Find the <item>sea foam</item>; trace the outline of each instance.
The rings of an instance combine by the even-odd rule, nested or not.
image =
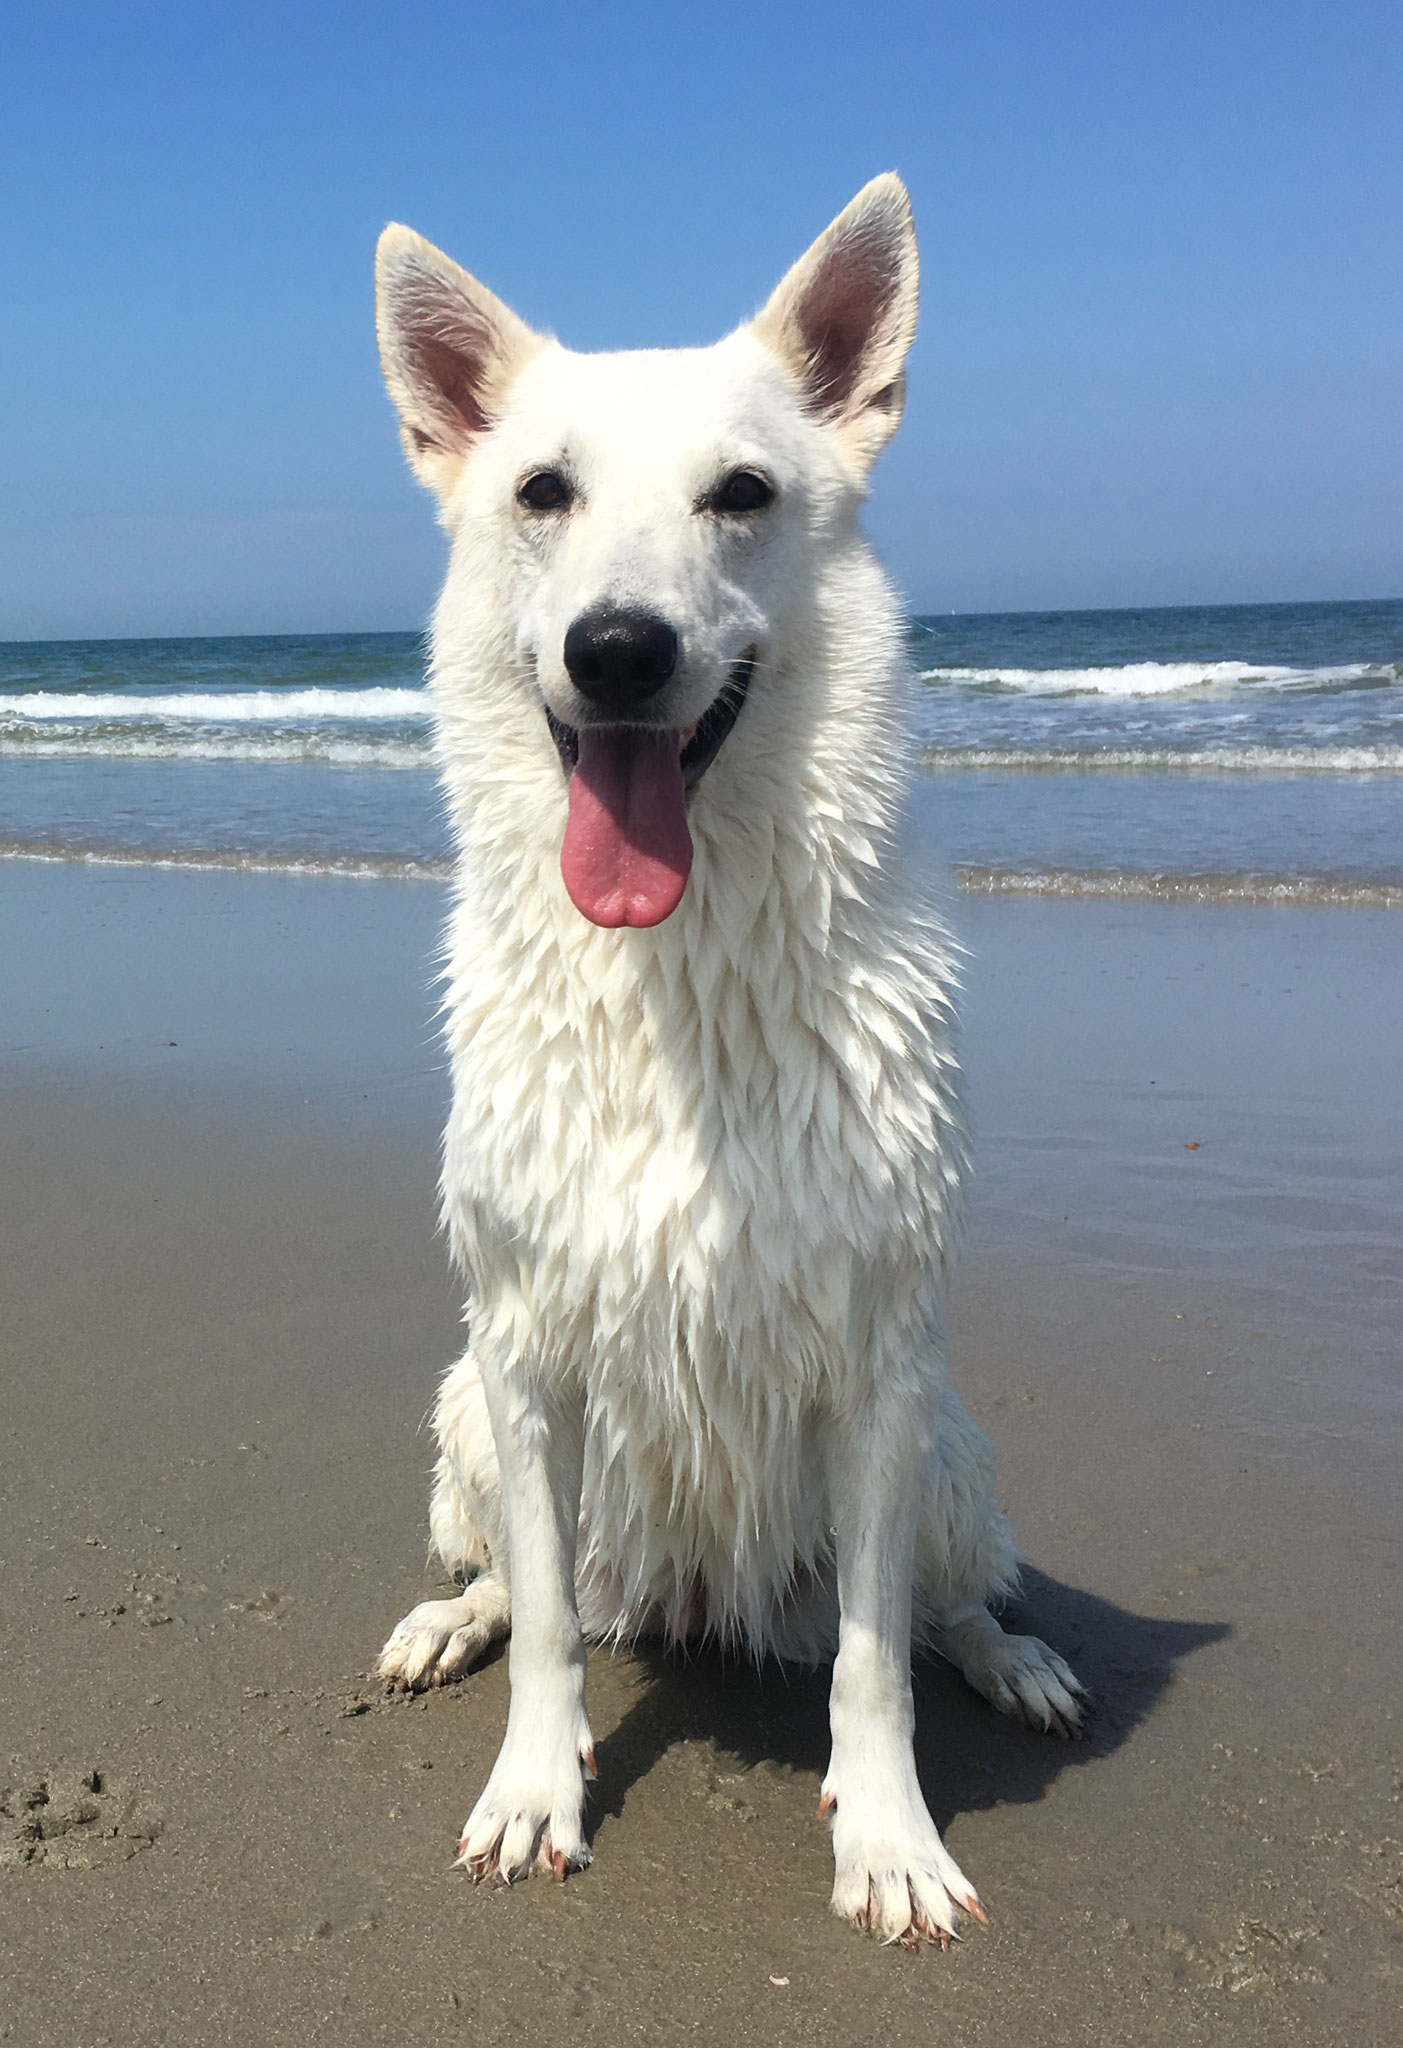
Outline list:
[[[426,690],[383,686],[359,690],[319,689],[189,692],[172,691],[76,692],[38,691],[0,695],[0,718],[27,722],[104,720],[130,722],[201,721],[219,725],[248,722],[399,720],[430,722],[433,708]]]
[[[1046,749],[924,746],[919,755],[920,765],[929,772],[968,770],[1056,774],[1164,772],[1301,775],[1305,774],[1390,775],[1403,772],[1403,745],[1354,746],[1275,746],[1252,742],[1239,746],[1129,747],[1109,745],[1087,748]]]
[[[953,870],[958,885],[967,892],[1004,895],[1154,901],[1253,906],[1312,907],[1368,909],[1403,909],[1403,885],[1333,876],[1244,873],[1149,872],[1136,870],[1012,869],[963,864]]]
[[[921,681],[934,684],[955,684],[991,692],[1004,691],[1047,696],[1089,695],[1116,698],[1149,698],[1198,693],[1227,693],[1250,689],[1301,692],[1390,686],[1403,680],[1403,665],[1358,663],[1332,667],[1296,668],[1231,661],[1165,662],[1145,661],[1114,665],[1044,669],[941,666],[921,671]]]
[[[280,765],[325,764],[335,766],[425,770],[434,761],[427,739],[360,740],[314,730],[290,734],[271,731],[254,735],[224,736],[215,731],[181,733],[155,726],[102,731],[79,727],[68,730],[0,725],[0,757],[240,762]]]

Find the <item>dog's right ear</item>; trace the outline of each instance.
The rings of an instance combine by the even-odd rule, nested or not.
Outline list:
[[[397,223],[382,232],[375,257],[377,331],[384,377],[399,418],[402,441],[415,474],[445,504],[473,442],[490,427],[504,393],[517,373],[546,343],[490,291],[421,236]]]

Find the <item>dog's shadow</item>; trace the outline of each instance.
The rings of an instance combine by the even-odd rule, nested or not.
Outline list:
[[[956,1814],[1004,1803],[1032,1803],[1066,1768],[1081,1767],[1115,1751],[1154,1710],[1171,1682],[1178,1660],[1232,1633],[1229,1623],[1143,1617],[1025,1566],[1022,1595],[1000,1617],[1012,1631],[1041,1636],[1068,1659],[1092,1697],[1082,1741],[1062,1741],[1034,1732],[993,1713],[953,1668],[934,1658],[916,1665],[916,1764],[933,1817],[942,1831]],[[592,1828],[621,1813],[631,1791],[675,1744],[688,1740],[710,1741],[748,1768],[765,1761],[818,1779],[827,1766],[829,1668],[797,1673],[770,1662],[759,1669],[709,1651],[686,1656],[646,1650],[634,1653],[644,1675],[643,1690],[612,1732],[597,1744],[599,1783],[588,1806]]]

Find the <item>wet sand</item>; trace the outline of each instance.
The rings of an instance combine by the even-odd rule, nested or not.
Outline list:
[[[1399,1076],[1403,930],[1389,913],[985,900],[954,907],[971,952],[968,1052],[980,1157],[956,1316],[956,1377],[998,1444],[1003,1486],[1029,1559],[1025,1620],[1070,1656],[1099,1699],[1089,1740],[1067,1747],[1006,1726],[939,1666],[919,1677],[919,1761],[934,1813],[994,1916],[948,1957],[884,1953],[828,1916],[829,1849],[813,1813],[826,1744],[821,1680],[596,1653],[589,1688],[599,1758],[594,1869],[566,1885],[476,1891],[447,1863],[504,1726],[505,1661],[426,1701],[382,1700],[365,1673],[389,1625],[440,1582],[425,1564],[425,1408],[457,1338],[455,1295],[432,1218],[442,1083],[426,991],[439,892],[430,886],[14,867],[0,876],[0,1108],[5,1488],[0,1513],[0,2037],[34,2045],[487,2041],[1118,2043],[1392,2043],[1403,1982],[1403,1760],[1399,1753]]]

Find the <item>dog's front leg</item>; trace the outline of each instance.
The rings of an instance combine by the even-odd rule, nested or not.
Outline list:
[[[865,1414],[832,1424],[828,1441],[829,1495],[834,1526],[840,1613],[839,1642],[830,1699],[832,1747],[818,1812],[832,1815],[835,1859],[834,1911],[890,1941],[913,1945],[926,1938],[946,1946],[958,1927],[957,1908],[984,1919],[978,1896],[946,1851],[921,1793],[915,1764],[911,1656],[912,1587],[918,1506],[930,1455],[929,1443],[908,1402],[876,1394]]]
[[[592,1860],[583,1835],[584,1774],[594,1775],[592,1741],[585,1709],[585,1652],[576,1606],[575,1571],[584,1435],[584,1400],[581,1391],[544,1385],[523,1367],[483,1358],[481,1376],[499,1461],[511,1583],[510,1705],[506,1735],[487,1785],[464,1829],[457,1860],[477,1879],[497,1871],[508,1883],[529,1874],[534,1860],[560,1877]]]

